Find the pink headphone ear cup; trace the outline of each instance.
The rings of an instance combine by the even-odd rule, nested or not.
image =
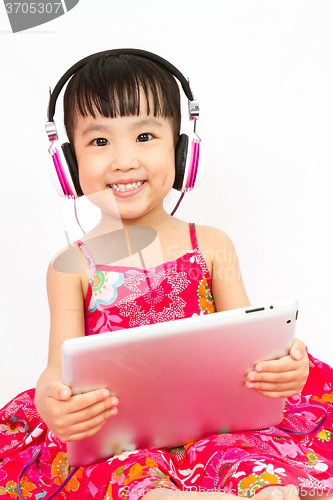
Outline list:
[[[204,173],[206,160],[206,156],[204,144],[200,139],[199,150],[199,154],[197,160],[197,165],[194,182],[193,189],[199,186],[202,181],[204,177]]]
[[[189,190],[194,188],[195,186],[197,176],[198,166],[199,166],[200,146],[201,141],[199,137],[195,134],[193,134],[191,140],[192,145],[191,152],[190,162],[188,172],[186,189]]]
[[[178,190],[183,192],[188,191],[196,187],[196,181],[198,176],[201,142],[200,138],[194,133],[193,133],[188,136],[184,136],[187,138],[187,142],[186,151],[184,151],[182,157],[183,161],[182,168],[182,173],[181,186],[180,184],[180,179],[178,185]]]
[[[51,181],[59,196],[67,198],[74,198],[78,197],[65,156],[62,147],[58,147],[59,145],[58,141],[54,141],[49,151],[52,160],[49,164],[49,174]]]

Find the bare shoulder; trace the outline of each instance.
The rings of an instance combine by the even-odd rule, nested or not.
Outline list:
[[[53,257],[52,262],[52,266],[54,270],[63,273],[82,273],[85,266],[87,267],[85,261],[86,260],[82,258],[82,254],[79,247],[76,243],[74,243],[62,249]]]
[[[227,245],[233,245],[233,244],[229,236],[223,231],[217,228],[209,226],[196,225],[196,230],[198,241],[200,240],[205,247],[209,248],[218,249],[222,247],[220,246]]]
[[[221,311],[249,306],[249,301],[244,286],[240,270],[237,256],[235,248],[229,236],[224,232],[216,228],[205,226],[197,226],[197,237],[200,250],[208,266],[212,280],[212,291],[217,311]]]
[[[83,272],[82,265],[81,268],[77,265],[77,273],[73,270],[62,269],[59,265],[54,266],[54,261],[51,261],[48,267],[47,272],[47,286],[48,292],[50,291],[65,293],[67,289],[69,290],[74,288],[81,287],[81,283],[82,279],[81,276]]]
[[[196,226],[196,231],[199,248],[206,261],[208,268],[212,269],[214,262],[221,261],[219,262],[233,261],[237,260],[237,256],[235,248],[229,236],[222,230],[209,226]]]

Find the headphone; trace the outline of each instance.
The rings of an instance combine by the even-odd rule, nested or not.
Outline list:
[[[199,117],[199,103],[194,98],[188,82],[179,70],[163,58],[152,53],[138,49],[115,49],[96,53],[82,59],[72,66],[59,80],[50,96],[48,110],[48,120],[45,125],[50,144],[49,151],[53,161],[49,168],[51,180],[58,194],[65,198],[77,198],[84,195],[79,182],[79,175],[77,161],[68,142],[59,145],[58,136],[54,120],[56,101],[63,87],[73,75],[93,58],[100,56],[115,56],[123,54],[140,56],[151,60],[157,63],[178,79],[188,100],[189,112],[189,119],[194,121],[194,131],[189,135],[181,134],[176,145],[175,156],[175,179],[173,188],[183,193],[194,188],[197,183],[199,168],[199,157],[201,141],[196,132],[196,121]],[[202,165],[199,170],[202,171]]]

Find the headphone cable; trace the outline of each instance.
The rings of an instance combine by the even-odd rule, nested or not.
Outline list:
[[[85,236],[86,234],[79,222],[78,217],[76,203],[76,199],[77,198],[73,197],[74,201],[74,211],[76,220],[79,226],[84,234]]]
[[[30,461],[28,463],[22,470],[19,475],[17,481],[17,493],[19,497],[20,500],[24,500],[24,498],[22,494],[20,481],[23,475],[31,466],[37,459],[41,454],[43,450],[43,446],[38,446],[36,450],[36,453],[32,452],[32,457]],[[66,485],[71,479],[78,470],[81,467],[75,467],[69,474],[67,477],[59,487],[49,496],[43,499],[46,500],[50,500],[56,496]]]
[[[185,191],[183,191],[180,196],[176,205],[170,215],[173,216],[176,211],[178,208],[185,194]]]

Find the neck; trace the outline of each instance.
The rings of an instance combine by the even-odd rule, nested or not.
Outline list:
[[[170,222],[171,215],[167,213],[163,207],[160,208],[162,209],[151,212],[135,219],[122,219],[123,225],[130,226],[146,226],[154,228],[157,230],[165,225],[165,223]]]
[[[162,206],[159,210],[155,210],[135,219],[123,219],[111,215],[105,212],[101,212],[101,221],[86,235],[90,238],[122,229],[128,226],[144,226],[153,228],[159,233],[173,218],[165,210]]]

